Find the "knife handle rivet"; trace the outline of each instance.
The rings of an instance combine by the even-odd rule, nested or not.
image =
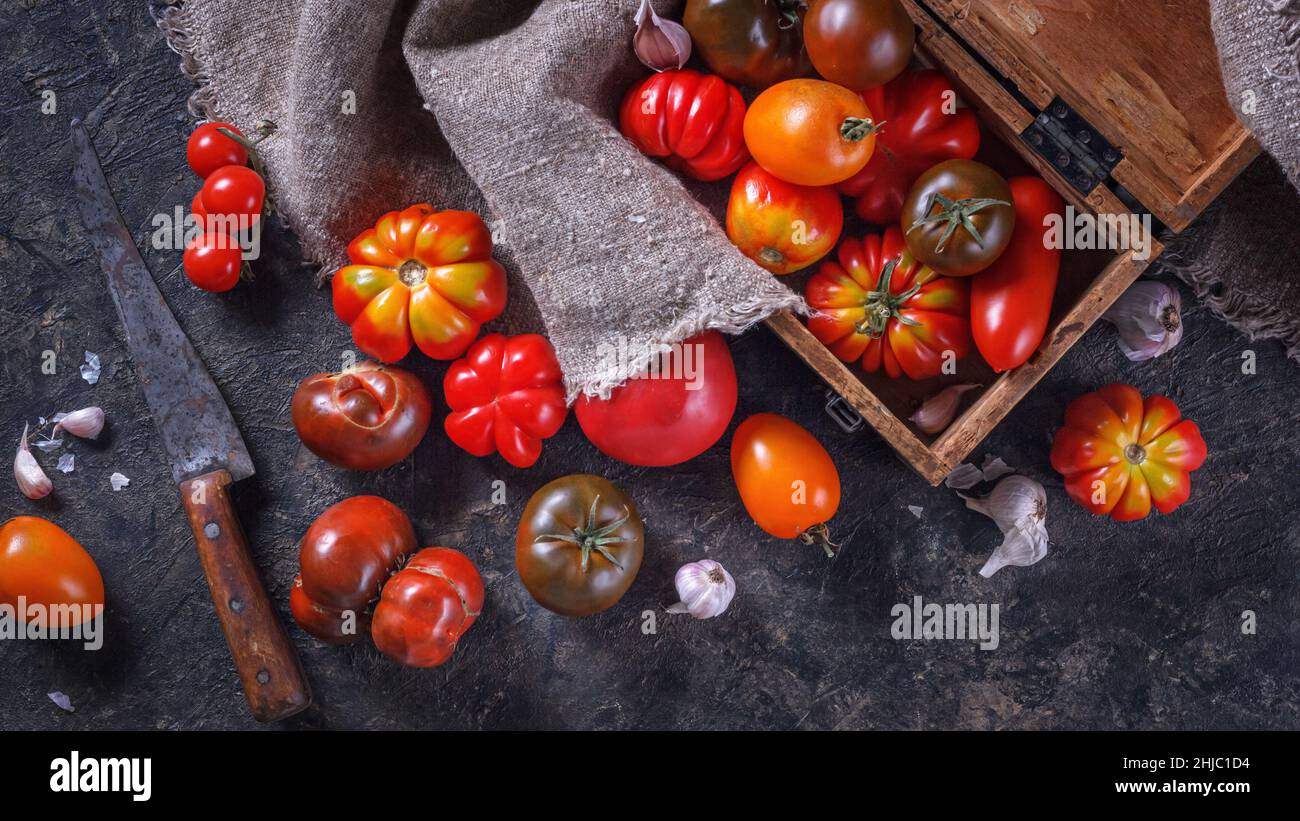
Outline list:
[[[243,611],[244,603],[239,599],[236,598],[229,601],[229,605],[232,612],[239,613]]]
[[[258,682],[262,684],[266,684],[269,682],[270,676],[269,672],[263,668],[257,673],[256,678]]]
[[[220,533],[220,527],[214,522],[210,522],[204,526],[204,533],[207,538],[213,539],[217,538]]]

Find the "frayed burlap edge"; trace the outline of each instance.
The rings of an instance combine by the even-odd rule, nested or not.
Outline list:
[[[196,87],[187,99],[187,108],[191,114],[202,119],[215,119],[216,102],[206,69],[206,63],[200,54],[200,44],[193,33],[191,20],[182,0],[168,0],[162,10],[154,16],[156,25],[164,35],[169,48],[181,57],[181,71]]]

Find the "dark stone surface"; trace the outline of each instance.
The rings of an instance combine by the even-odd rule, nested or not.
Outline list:
[[[1184,343],[1169,356],[1144,366],[1127,363],[1106,326],[1091,331],[976,452],[997,454],[1047,485],[1052,552],[1035,568],[1010,568],[985,581],[975,573],[1000,539],[991,522],[965,509],[952,490],[928,488],[872,433],[846,436],[823,415],[820,381],[765,329],[732,341],[742,385],[738,420],[755,411],[783,412],[806,426],[830,448],[845,483],[834,527],[845,546],[838,558],[769,538],[747,520],[730,480],[726,443],[677,469],[646,470],[613,463],[588,445],[572,419],[528,472],[462,454],[436,429],[407,462],[380,474],[349,474],[323,464],[300,447],[287,416],[291,389],[307,373],[336,367],[350,340],[284,232],[273,231],[257,281],[218,297],[190,288],[172,250],[146,254],[166,298],[222,388],[253,453],[259,473],[238,488],[238,504],[272,596],[287,622],[287,592],[297,566],[295,543],[317,512],[346,495],[367,491],[389,497],[411,514],[424,543],[462,547],[479,563],[488,587],[488,604],[451,663],[430,672],[399,669],[368,648],[339,649],[316,643],[290,625],[317,698],[313,709],[283,726],[349,728],[1291,728],[1300,727],[1300,633],[1296,625],[1300,484],[1300,371],[1272,343],[1253,346],[1189,302]],[[53,470],[57,454],[39,456],[58,486],[54,498],[34,504],[0,481],[2,511],[49,516],[85,544],[103,570],[108,592],[106,649],[90,654],[71,644],[0,641],[0,728],[247,728],[249,719],[168,470],[127,358],[121,330],[71,202],[66,134],[71,116],[87,118],[113,187],[143,247],[152,215],[187,202],[197,186],[183,160],[188,85],[139,1],[6,3],[0,97],[0,245],[3,441],[12,447],[24,421],[90,404],[103,405],[111,422],[100,442],[70,444],[78,465],[70,476]],[[1212,450],[1188,504],[1171,516],[1122,526],[1083,513],[1066,498],[1047,461],[1048,444],[1068,399],[1114,379],[1168,395],[1201,424]],[[513,575],[513,525],[530,493],[549,479],[580,470],[605,475],[634,495],[647,524],[647,558],[635,585],[618,608],[585,620],[562,619],[536,607]],[[894,641],[889,609],[915,595],[928,601],[1001,604],[1001,644],[987,653],[966,642]],[[740,592],[726,617],[706,622],[664,615],[678,564],[705,556],[719,558],[736,576]],[[92,388],[76,372],[86,350],[100,354],[104,377]],[[435,386],[445,365],[414,360],[414,368]],[[77,712],[64,714],[45,695],[55,689],[69,694]],[[43,89],[57,92],[57,115],[40,114]],[[132,479],[127,490],[110,492],[108,476],[116,469]],[[1258,635],[1241,634],[1243,610],[1258,613]],[[658,634],[641,633],[643,610],[658,611]],[[56,351],[58,373],[40,374],[43,350]],[[490,504],[495,479],[507,483],[508,504]],[[1247,347],[1258,356],[1256,376],[1240,372]]]

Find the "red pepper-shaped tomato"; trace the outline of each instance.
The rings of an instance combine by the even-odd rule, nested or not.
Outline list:
[[[971,289],[971,315],[973,338],[980,353],[997,373],[1022,365],[1037,349],[1047,328],[1057,281],[1061,252],[1060,247],[1047,247],[1044,220],[1049,214],[1062,214],[1065,206],[1063,199],[1039,177],[1017,177],[1009,180],[1015,214],[1015,225],[1009,245],[992,264],[973,278]]]
[[[335,465],[355,470],[379,470],[397,463],[412,452],[426,433],[431,419],[432,407],[428,391],[418,377],[402,369],[366,362],[337,374],[321,373],[308,377],[298,387],[290,404],[294,427],[305,446],[318,456]]]
[[[768,172],[756,163],[750,163],[737,175],[732,187],[726,217],[726,229],[729,238],[745,255],[762,267],[778,275],[789,274],[811,265],[828,253],[840,236],[843,224],[843,207],[834,188],[827,186],[810,187],[788,183]]]
[[[404,358],[413,344],[433,359],[453,359],[463,354],[479,333],[481,325],[497,317],[505,307],[507,289],[506,272],[491,256],[493,240],[478,214],[455,210],[435,211],[429,204],[419,204],[387,214],[355,238],[347,250],[352,263],[335,273],[332,285],[334,310],[341,320],[352,327],[354,343],[365,353],[389,364]]]
[[[898,222],[908,192],[919,176],[935,164],[950,159],[971,159],[981,145],[977,117],[971,109],[955,107],[955,91],[945,76],[937,70],[926,69],[905,72],[886,84],[859,93],[877,120],[883,124],[877,135],[876,148],[866,166],[858,173],[838,186],[840,193],[856,198],[855,211],[863,220],[882,225]]]
[[[471,454],[482,457],[498,451],[510,464],[520,468],[531,467],[539,458],[543,440],[552,436],[560,429],[567,415],[561,370],[550,343],[538,334],[526,334],[509,337],[493,333],[476,343],[466,356],[451,365],[444,377],[444,394],[452,412],[445,420],[445,430],[454,443]]]
[[[376,647],[392,660],[410,667],[432,667],[444,663],[451,657],[458,641],[480,615],[484,600],[483,581],[473,562],[461,552],[445,547],[424,548],[385,584],[371,623],[371,634]]]
[[[743,125],[746,108],[739,91],[717,76],[705,75],[689,68],[655,73],[628,91],[622,103],[620,121],[622,133],[644,154],[665,160],[670,167],[701,181],[712,181],[731,175],[746,162],[749,156],[743,136]]]
[[[1077,503],[1095,514],[1108,515],[1117,522],[1145,519],[1153,503],[1160,512],[1169,513],[1186,501],[1190,493],[1190,473],[1202,466],[1208,451],[1197,424],[1182,418],[1177,406],[1166,397],[1155,395],[1143,399],[1138,389],[1126,384],[1111,384],[1075,399],[1065,410],[1065,425],[1056,433],[1051,450],[1051,465],[1064,476],[1066,490]]]
[[[865,371],[874,372],[883,367],[892,379],[904,373],[916,381],[941,374],[946,359],[956,362],[968,355],[972,347],[969,311],[969,285],[963,280],[944,276],[916,261],[906,247],[900,230],[892,225],[881,235],[846,239],[839,247],[836,261],[827,260],[807,284],[804,297],[816,312],[808,321],[808,329],[842,361],[860,360]]]

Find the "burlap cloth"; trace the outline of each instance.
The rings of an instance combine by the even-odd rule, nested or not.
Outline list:
[[[245,131],[260,119],[272,119],[281,130],[262,144],[269,189],[309,258],[330,269],[344,262],[345,243],[385,212],[419,201],[480,212],[495,232],[497,256],[512,274],[505,328],[544,331],[555,346],[571,400],[579,393],[605,393],[668,346],[707,328],[736,333],[781,308],[802,308],[802,298],[737,252],[711,214],[693,198],[672,172],[639,154],[616,129],[616,110],[625,90],[646,72],[630,48],[636,3],[625,0],[276,0],[186,0],[164,12],[159,22],[197,88],[189,103],[196,116],[228,120]],[[659,11],[677,14],[680,3],[659,2]]]

